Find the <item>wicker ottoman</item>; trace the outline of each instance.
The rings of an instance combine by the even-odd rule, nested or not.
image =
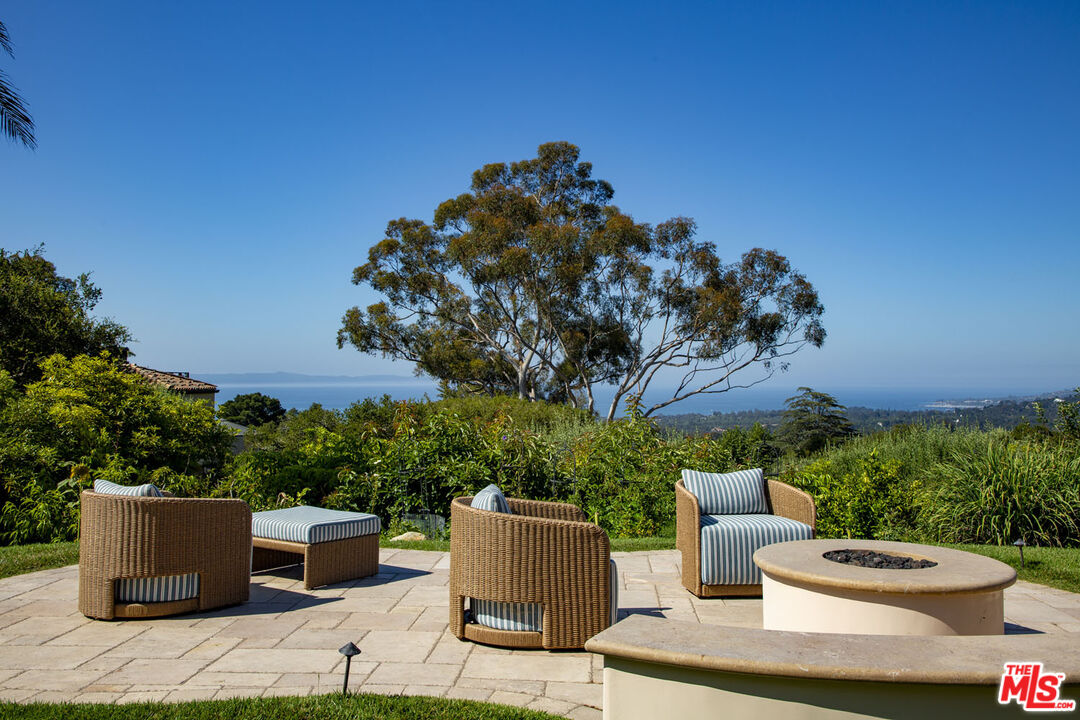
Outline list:
[[[374,575],[378,570],[379,535],[382,526],[378,515],[332,510],[308,506],[254,513],[252,517],[253,550],[252,571],[262,570],[304,563],[304,588],[310,589],[324,585]]]

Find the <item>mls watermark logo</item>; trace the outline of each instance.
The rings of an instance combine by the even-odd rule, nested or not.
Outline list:
[[[1065,679],[1065,673],[1044,672],[1042,662],[1005,663],[998,694],[998,703],[1004,705],[1015,701],[1026,711],[1073,711],[1076,706],[1075,700],[1059,698],[1059,694]]]

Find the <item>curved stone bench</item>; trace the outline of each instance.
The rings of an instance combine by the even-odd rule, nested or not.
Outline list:
[[[604,717],[625,720],[666,717],[799,718],[910,718],[921,720],[931,717],[1017,717],[1025,714],[1017,704],[999,705],[996,696],[1005,663],[1042,662],[1046,671],[1067,674],[1061,697],[1080,701],[1080,648],[1071,635],[949,636],[924,637],[787,632],[700,624],[634,615],[589,639],[585,649],[604,656]]]

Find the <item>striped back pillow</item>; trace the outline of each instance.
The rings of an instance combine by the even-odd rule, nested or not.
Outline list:
[[[105,494],[145,497],[163,497],[162,492],[155,486],[151,484],[145,484],[137,486],[125,486],[99,479],[94,481],[94,492]]]
[[[475,508],[497,512],[511,514],[509,505],[505,497],[499,488],[495,484],[490,484],[477,493],[472,500],[471,506]]]
[[[687,469],[682,469],[682,478],[686,489],[698,499],[701,515],[751,514],[769,513],[765,492],[763,470],[759,468],[722,474],[701,472]]]

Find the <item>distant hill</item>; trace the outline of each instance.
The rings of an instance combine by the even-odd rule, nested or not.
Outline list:
[[[286,372],[268,372],[266,373],[192,373],[192,376],[219,385],[310,385],[314,384],[353,385],[389,384],[398,385],[408,385],[417,384],[430,385],[432,381],[412,376],[406,376],[386,374],[379,374],[355,376],[339,375],[314,375]]]
[[[1057,412],[1055,400],[1076,401],[1080,397],[1071,391],[1053,393],[1021,399],[1006,399],[980,406],[961,404],[963,400],[940,409],[911,411],[885,410],[860,407],[847,408],[846,415],[860,434],[867,434],[904,424],[931,424],[946,423],[960,427],[973,427],[987,429],[996,427],[1010,429],[1024,422],[1035,424],[1037,417],[1032,402],[1040,402],[1050,423],[1054,421]],[[659,426],[690,434],[701,434],[735,427],[750,428],[757,422],[771,430],[776,430],[782,421],[782,410],[753,410],[727,413],[664,415],[655,416]]]

